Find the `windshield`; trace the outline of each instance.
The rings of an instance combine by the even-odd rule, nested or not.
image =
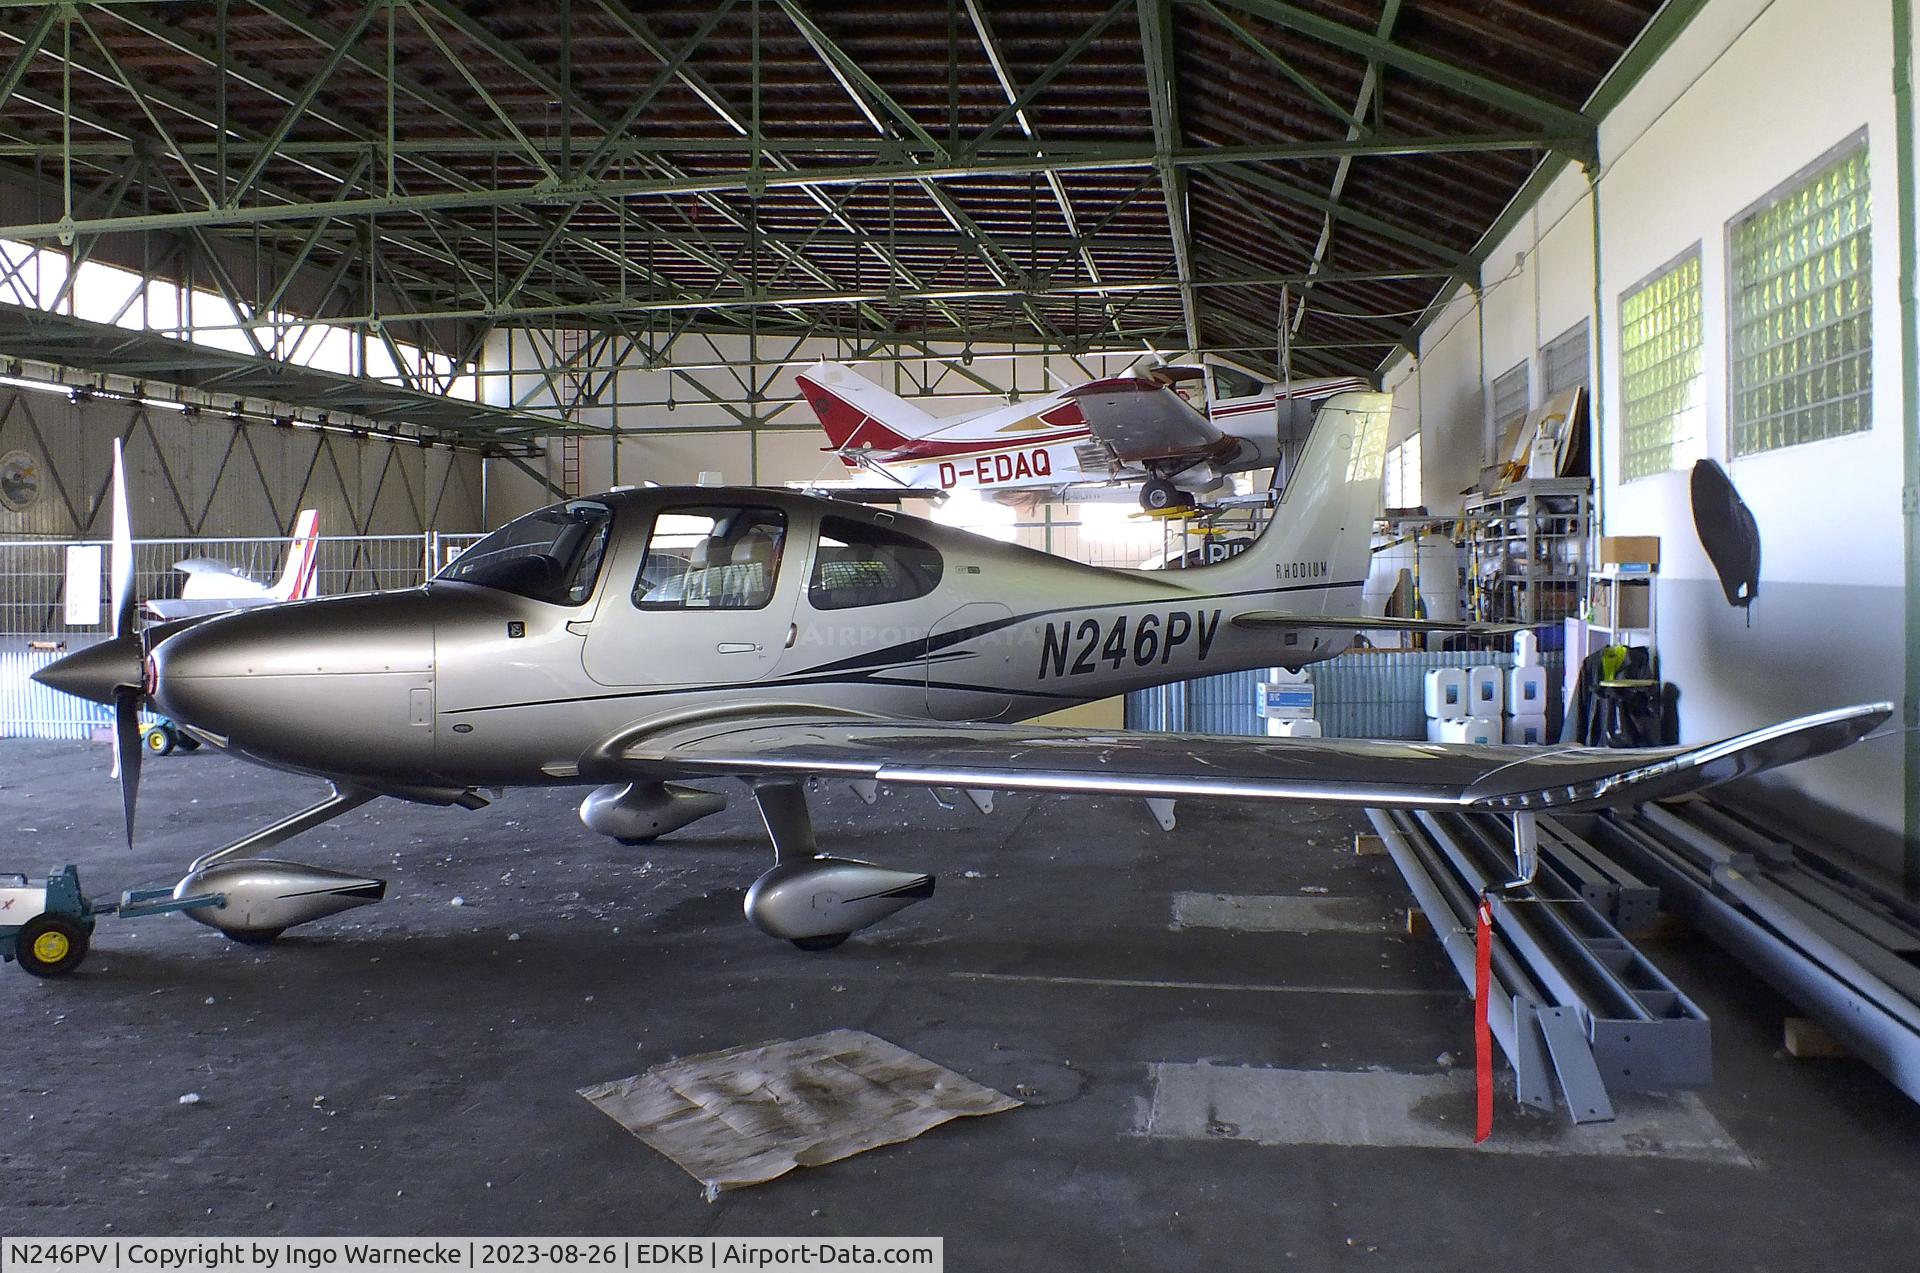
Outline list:
[[[539,510],[508,524],[469,548],[437,575],[437,579],[469,583],[555,604],[578,606],[589,599],[598,575],[607,542],[611,515],[607,506],[591,501],[573,501]]]

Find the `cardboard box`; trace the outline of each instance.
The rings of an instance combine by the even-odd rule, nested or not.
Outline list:
[[[1611,566],[1643,565],[1657,568],[1660,560],[1660,538],[1656,536],[1603,536],[1600,541],[1599,566]]]

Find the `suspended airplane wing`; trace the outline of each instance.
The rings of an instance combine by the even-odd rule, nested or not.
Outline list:
[[[780,714],[730,715],[652,729],[609,741],[589,763],[597,775],[636,777],[842,778],[934,787],[1121,795],[1150,798],[1221,797],[1500,811],[1589,808],[1671,797],[1844,748],[1863,738],[1891,717],[1892,704],[1876,703],[1806,716],[1710,744],[1625,751],[1571,746],[1524,748],[1374,740],[1261,738],[1092,731],[1073,728]]]
[[[1094,438],[1106,445],[1124,463],[1226,457],[1239,450],[1239,442],[1225,433],[1172,389],[1172,384],[1201,377],[1200,368],[1162,368],[1157,374],[1108,377],[1064,390],[1061,395],[1077,403]]]

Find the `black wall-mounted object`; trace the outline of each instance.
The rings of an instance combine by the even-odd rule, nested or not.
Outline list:
[[[1741,499],[1724,469],[1710,458],[1697,461],[1691,473],[1691,497],[1696,530],[1706,554],[1716,570],[1728,604],[1743,608],[1749,608],[1757,595],[1760,578],[1761,547],[1757,523],[1747,505]]]

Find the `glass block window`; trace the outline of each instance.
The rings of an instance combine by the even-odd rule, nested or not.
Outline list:
[[[1624,482],[1668,471],[1703,455],[1703,320],[1699,245],[1623,295],[1620,302],[1621,352],[1621,442],[1620,479]]]
[[[1589,323],[1584,318],[1578,324],[1550,342],[1540,352],[1543,381],[1543,400],[1564,391],[1589,384]]]
[[[1871,428],[1871,276],[1868,153],[1863,133],[1736,219],[1729,225],[1730,355],[1729,412],[1733,455],[1742,456]]]

